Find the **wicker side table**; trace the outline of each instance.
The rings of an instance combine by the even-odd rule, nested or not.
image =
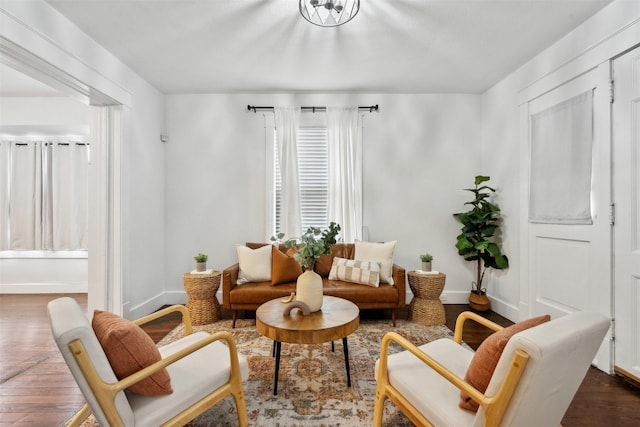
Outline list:
[[[421,324],[428,325],[440,325],[445,324],[445,310],[443,305],[439,298],[444,288],[445,284],[446,275],[442,273],[434,274],[420,274],[414,271],[408,273],[408,282],[413,294],[409,309],[409,319]]]
[[[197,325],[201,325],[211,323],[220,320],[221,314],[220,306],[216,296],[220,285],[221,277],[221,272],[214,271],[213,273],[207,274],[197,274],[185,273],[183,277],[183,284],[188,296],[188,300],[186,306],[191,316],[192,324]]]

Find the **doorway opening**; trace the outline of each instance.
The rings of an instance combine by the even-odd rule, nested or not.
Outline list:
[[[93,88],[66,72],[19,46],[4,38],[0,38],[0,63],[13,69],[51,88],[88,106],[90,110],[89,121],[89,136],[91,143],[91,158],[89,168],[89,200],[88,213],[89,219],[88,242],[88,312],[92,313],[95,308],[122,314],[121,269],[120,263],[122,240],[120,217],[121,205],[120,179],[123,126],[122,103]]]

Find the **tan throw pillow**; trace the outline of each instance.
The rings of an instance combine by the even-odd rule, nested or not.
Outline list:
[[[293,257],[283,253],[274,246],[272,246],[272,250],[271,257],[272,261],[271,274],[271,283],[274,285],[285,283],[295,282],[298,276],[302,274],[302,269],[298,262]],[[293,250],[292,255],[296,252]]]
[[[152,364],[161,360],[160,352],[151,338],[139,326],[132,322],[112,313],[95,310],[92,322],[92,327],[102,347],[117,378],[122,379]],[[129,391],[148,396],[156,396],[169,394],[173,392],[169,374],[166,369],[162,369],[128,388]]]
[[[338,257],[334,257],[333,264],[328,277],[331,280],[339,280],[366,285],[375,287],[379,287],[380,269],[380,263],[373,261],[365,261],[345,259]]]
[[[549,315],[543,315],[520,322],[496,332],[491,335],[482,342],[475,353],[468,368],[464,380],[470,384],[478,390],[483,393],[485,392],[504,349],[511,337],[517,333],[551,320]],[[473,400],[465,393],[461,391],[459,407],[476,412],[479,408],[479,404]]]
[[[266,245],[256,249],[252,249],[246,246],[240,245],[236,245],[239,264],[239,270],[237,284],[241,284],[249,282],[256,282],[271,281],[271,249],[272,245]]]
[[[381,266],[380,271],[380,282],[385,283],[394,284],[392,273],[394,258],[394,252],[397,241],[393,241],[382,243],[360,241],[356,239],[355,244],[355,250],[354,259],[366,261],[375,261],[380,262]]]

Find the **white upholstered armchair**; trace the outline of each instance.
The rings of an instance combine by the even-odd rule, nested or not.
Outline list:
[[[599,313],[578,312],[541,324],[517,333],[508,340],[484,394],[464,380],[474,352],[461,345],[463,324],[469,318],[498,331],[501,327],[473,313],[465,312],[458,317],[454,339],[441,339],[416,347],[396,333],[388,333],[383,338],[380,358],[376,366],[377,387],[374,414],[374,426],[382,426],[385,399],[389,398],[397,406],[417,425],[445,427],[484,426],[557,427],[583,379],[609,327],[609,319]],[[459,407],[461,390],[481,406],[477,413]],[[387,354],[392,341],[407,349],[392,355]]]
[[[205,332],[192,333],[189,314],[184,306],[172,306],[135,321],[139,325],[161,317],[171,312],[178,311],[182,313],[186,336],[158,349],[161,360],[122,379],[118,379],[89,321],[75,300],[64,296],[50,302],[47,307],[53,336],[87,402],[71,421],[71,425],[78,425],[92,413],[102,426],[147,426],[151,427],[185,424],[227,396],[232,395],[236,403],[239,425],[244,426],[248,424],[242,381],[248,377],[248,364],[243,356],[237,354],[235,342],[229,332],[221,332],[211,335]],[[170,376],[171,393],[158,396],[148,396],[123,390],[125,390],[165,368]]]

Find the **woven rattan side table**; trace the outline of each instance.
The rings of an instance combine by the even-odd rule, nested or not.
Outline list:
[[[443,305],[439,298],[444,288],[445,284],[446,275],[442,273],[434,274],[421,274],[415,271],[407,272],[409,285],[413,294],[409,309],[409,319],[421,324],[428,325],[438,325],[445,324],[445,310]]]
[[[183,277],[183,284],[188,296],[188,300],[186,306],[191,316],[192,325],[201,325],[211,323],[220,320],[221,314],[220,306],[216,296],[218,290],[220,285],[221,273],[217,271],[211,273],[197,274],[186,273]]]

